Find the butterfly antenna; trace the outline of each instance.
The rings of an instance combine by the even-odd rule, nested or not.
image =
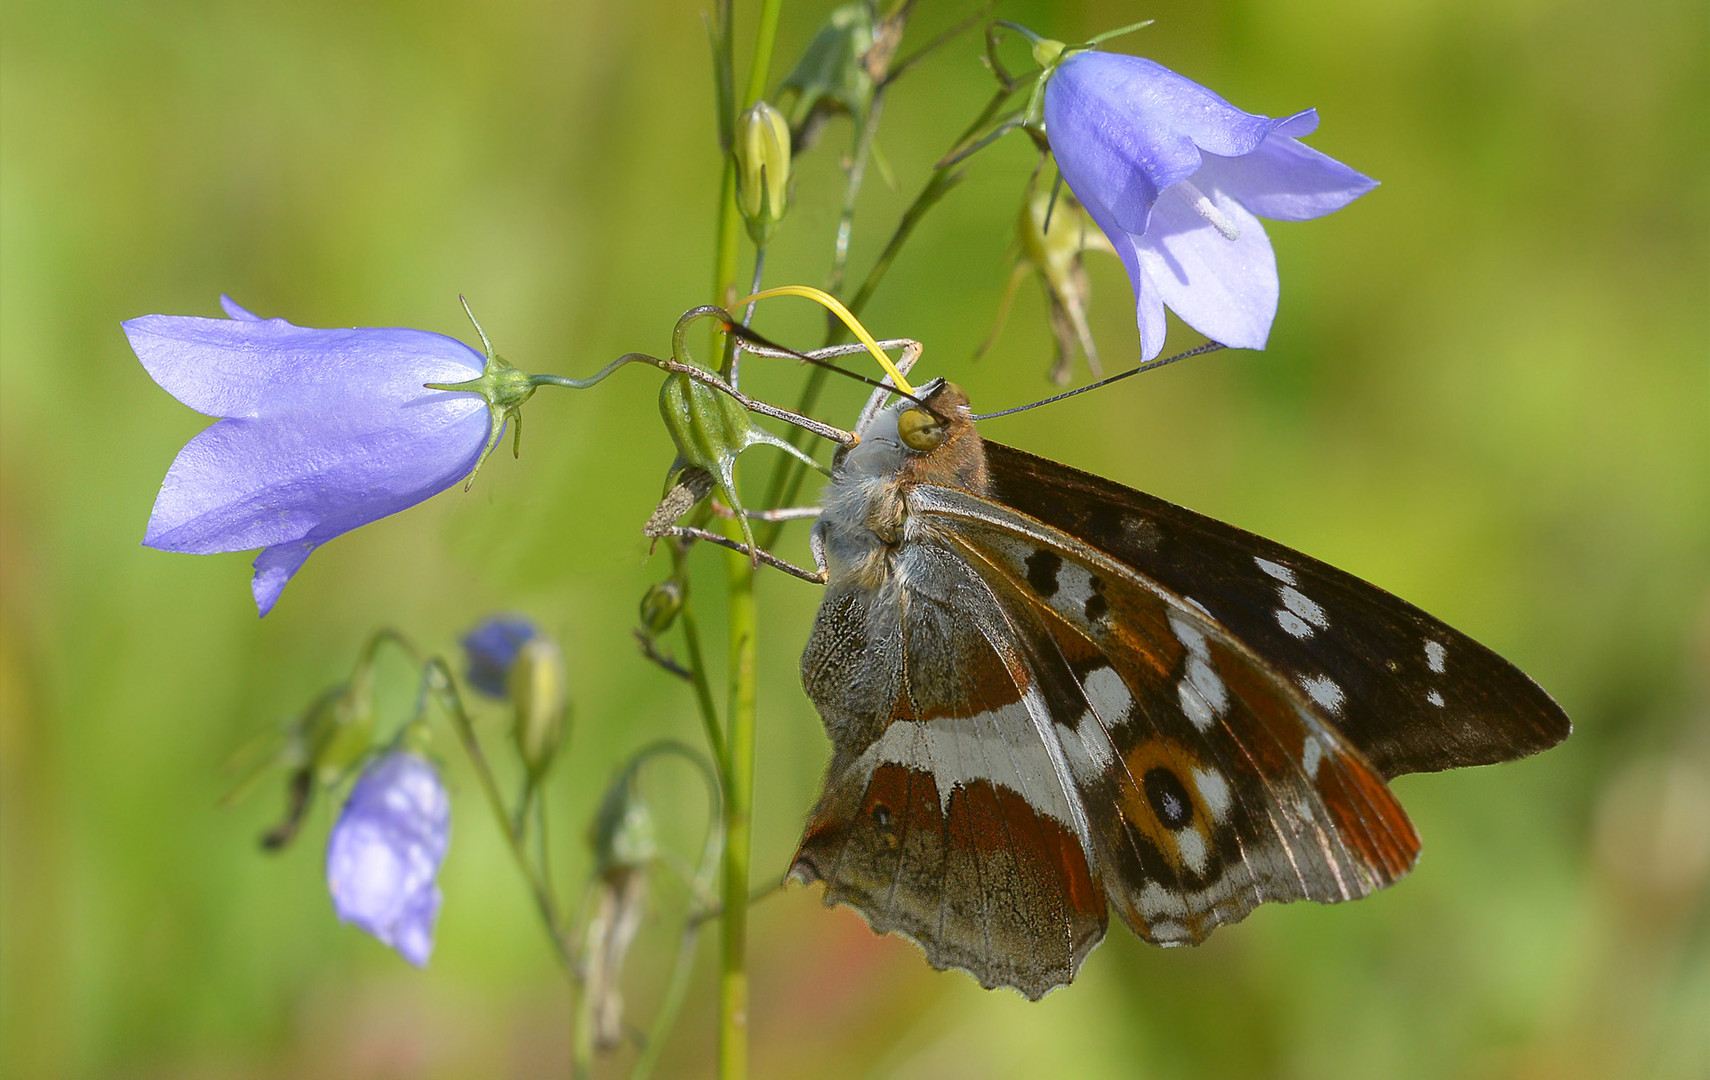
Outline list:
[[[1165,358],[1153,360],[1126,371],[1072,390],[1061,393],[1027,404],[989,413],[972,415],[971,419],[981,421],[1026,411],[1100,388],[1135,375],[1171,364],[1177,361],[1219,350],[1226,347],[1221,343],[1213,341]]]
[[[727,320],[724,325],[725,331],[740,340],[747,351],[762,355],[792,359],[817,366],[875,388],[882,389],[925,406],[924,402],[914,394],[906,392],[890,383],[879,381],[841,367],[824,359],[817,358],[774,342],[753,330],[733,320]]]

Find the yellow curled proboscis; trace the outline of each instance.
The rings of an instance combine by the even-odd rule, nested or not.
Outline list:
[[[890,377],[897,388],[905,394],[913,395],[914,389],[861,323],[839,300],[820,289],[801,285],[784,285],[763,290],[737,302],[734,306],[739,308],[753,302],[786,295],[803,297],[819,303],[838,317],[867,349]]]

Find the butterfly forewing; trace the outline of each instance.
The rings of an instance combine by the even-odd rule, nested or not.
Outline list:
[[[1385,777],[1514,759],[1547,748],[1565,739],[1572,726],[1558,705],[1523,673],[1488,649],[1404,601],[1358,578],[1274,542],[1121,485],[1009,447],[985,442],[991,499],[1075,537],[1125,564],[1153,582],[1196,605],[1309,696]]]
[[[1239,920],[1260,902],[1311,899],[1327,902],[1362,897],[1405,874],[1419,847],[1400,806],[1359,752],[1316,713],[1316,704],[1241,646],[1211,619],[1114,561],[1059,532],[966,492],[918,487],[909,499],[923,530],[940,525],[991,586],[1051,710],[1085,805],[1101,808],[1092,831],[1093,860],[1108,896],[1137,934],[1162,945],[1200,941],[1218,925]]]

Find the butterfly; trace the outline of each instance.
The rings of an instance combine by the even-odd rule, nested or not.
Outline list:
[[[964,968],[986,987],[1011,986],[1033,1000],[1070,981],[1106,931],[1111,909],[1141,938],[1161,946],[1194,944],[1267,901],[1359,899],[1400,879],[1415,863],[1421,842],[1386,781],[1395,775],[1512,760],[1551,747],[1571,733],[1569,718],[1541,688],[1496,654],[1386,591],[1281,545],[1099,477],[981,438],[960,388],[939,380],[883,409],[875,396],[853,446],[839,450],[812,541],[827,584],[800,667],[834,749],[823,788],[789,872],[797,882],[823,882],[825,904],[851,906],[877,931],[912,938],[935,968]]]

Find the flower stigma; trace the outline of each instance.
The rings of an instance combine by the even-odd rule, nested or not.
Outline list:
[[[810,286],[786,285],[763,290],[737,302],[734,307],[742,307],[761,300],[787,295],[808,298],[820,304],[839,318],[868,350],[891,379],[894,385],[905,394],[914,395],[914,389],[857,318],[837,299],[824,291]]]

